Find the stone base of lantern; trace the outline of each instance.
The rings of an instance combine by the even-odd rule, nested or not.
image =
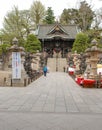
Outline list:
[[[21,73],[21,77],[23,78],[19,79],[11,79],[11,86],[14,87],[23,87],[28,85],[29,83],[30,85],[30,80],[28,76],[27,76],[25,71],[22,71]]]
[[[12,79],[11,82],[11,86],[14,86],[19,87],[24,86],[24,83],[22,79]]]

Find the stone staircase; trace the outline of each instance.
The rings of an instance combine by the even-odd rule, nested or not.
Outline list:
[[[56,58],[48,58],[47,62],[47,66],[48,66],[50,70],[48,71],[52,72],[55,72],[56,70]]]
[[[58,58],[58,70],[59,72],[63,72],[63,67],[66,67],[67,65],[67,63],[66,58]]]
[[[63,72],[63,67],[66,67],[67,65],[67,63],[66,58],[48,58],[47,64],[48,68],[49,66],[50,72],[57,72],[55,71]]]

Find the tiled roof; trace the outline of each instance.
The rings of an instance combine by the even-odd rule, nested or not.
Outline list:
[[[67,39],[65,38],[70,39],[75,39],[76,35],[78,31],[77,30],[77,26],[73,25],[65,25],[57,24],[58,27],[62,28],[60,29],[65,33],[63,33],[59,35],[57,34],[56,36],[53,32],[52,34],[49,32],[53,31],[53,30],[56,25],[56,24],[49,24],[51,25],[47,24],[49,25],[39,25],[38,28],[38,38],[41,39],[48,39],[58,36],[56,37],[61,37]]]

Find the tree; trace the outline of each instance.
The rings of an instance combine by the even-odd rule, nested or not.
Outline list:
[[[61,23],[66,24],[77,24],[78,16],[78,11],[79,10],[75,9],[71,8],[73,9],[64,9],[62,15],[61,13],[60,21]]]
[[[37,52],[38,49],[40,52],[41,48],[41,43],[40,42],[35,35],[31,34],[29,34],[27,38],[27,40],[25,44],[25,48],[26,52],[35,53]]]
[[[94,13],[91,8],[86,2],[87,1],[82,1],[81,3],[80,1],[80,5],[79,9],[72,9],[74,8],[70,9],[64,9],[62,14],[61,15],[60,22],[66,24],[76,24],[81,31],[85,31],[89,29],[90,29],[91,26],[94,18]]]
[[[79,28],[83,31],[85,31],[89,29],[90,29],[94,16],[94,13],[91,8],[90,5],[87,4],[86,1],[83,1],[79,4],[81,4],[79,10],[79,14],[78,12],[79,16],[78,14],[80,21],[78,24]]]
[[[50,8],[52,7],[48,7],[47,11],[45,12],[47,12],[45,17],[44,22],[48,24],[52,24],[55,23],[55,17],[52,9]]]
[[[19,43],[20,45],[22,44],[21,41],[24,41],[24,36],[28,35],[30,32],[30,14],[28,10],[20,11],[19,11],[17,7],[14,6],[12,10],[13,11],[7,12],[9,13],[5,16],[4,20],[3,29],[1,30],[2,32],[3,37],[4,35],[3,39],[4,38],[3,40],[8,41],[11,43],[13,38],[16,37],[19,39]]]
[[[11,45],[6,43],[5,44],[1,44],[0,47],[0,58],[1,58],[3,62],[2,69],[4,69],[8,58],[8,52],[7,54],[8,50],[6,49],[11,47]]]
[[[73,44],[72,51],[74,51],[72,52],[77,51],[77,53],[79,53],[84,52],[89,45],[88,42],[89,39],[87,35],[83,33],[78,33],[80,34],[77,34],[75,41]]]
[[[14,7],[12,11],[8,13],[4,19],[3,28],[2,32],[5,34],[16,35],[17,36],[22,35],[22,30],[21,32],[22,29],[20,15],[20,13],[17,7]]]
[[[97,10],[96,9],[95,16],[93,23],[93,27],[94,29],[98,29],[102,28],[102,8],[101,8]]]
[[[28,36],[30,34],[30,30],[33,29],[34,29],[34,25],[33,25],[31,20],[30,11],[28,10],[21,10],[20,13],[21,25],[23,28],[23,34]]]
[[[37,28],[37,25],[42,22],[44,18],[46,13],[45,14],[45,9],[44,5],[41,5],[43,4],[39,1],[34,1],[33,4],[32,4],[30,9],[32,22],[34,23]]]
[[[91,29],[87,31],[84,33],[88,36],[89,40],[89,43],[91,43],[93,39],[96,39],[98,43],[98,47],[102,48],[102,33],[101,35],[102,31],[100,28],[100,30],[98,29]]]

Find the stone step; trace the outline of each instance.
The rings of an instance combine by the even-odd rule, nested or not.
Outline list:
[[[67,64],[66,58],[48,58],[47,64],[48,68],[49,66],[50,72],[55,72],[56,70],[60,72],[63,72],[63,66],[64,68]]]

